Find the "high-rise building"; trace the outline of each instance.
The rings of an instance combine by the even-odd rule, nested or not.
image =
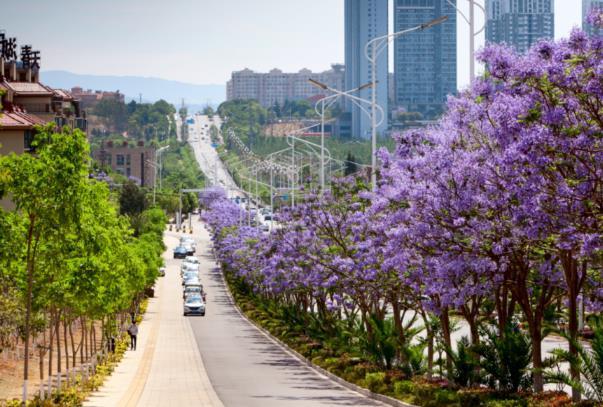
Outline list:
[[[345,89],[349,90],[363,85],[372,81],[371,65],[365,56],[365,46],[370,40],[388,34],[388,0],[345,0]],[[388,108],[388,53],[385,49],[377,59],[377,67],[376,74],[377,102],[387,116]],[[347,110],[351,112],[351,128],[353,137],[369,138],[371,134],[371,119],[359,108],[348,101],[346,104]],[[361,98],[370,100],[372,89],[367,88],[355,94]],[[378,129],[378,133],[384,133],[388,126],[386,116]]]
[[[492,43],[505,43],[513,47],[520,52],[525,52],[540,39],[554,39],[554,0],[486,0],[487,21],[486,26],[486,41]]]
[[[307,80],[311,78],[334,88],[341,89],[344,83],[344,67],[340,64],[333,64],[330,70],[315,73],[307,69],[303,69],[295,73],[285,73],[278,69],[274,69],[267,73],[260,73],[247,69],[240,71],[232,72],[231,78],[227,83],[227,100],[242,99],[254,99],[267,109],[278,103],[281,107],[286,101],[309,99],[324,94],[323,90],[314,86]]]
[[[582,7],[583,18],[582,21],[584,31],[585,31],[591,35],[602,35],[603,31],[599,28],[591,25],[587,23],[587,17],[591,10],[594,9],[603,10],[603,0],[583,0]]]
[[[398,37],[394,44],[394,65],[395,97],[396,105],[410,112],[419,112],[426,118],[433,118],[442,112],[447,96],[457,91],[457,64],[456,9],[446,0],[395,0],[394,7],[394,30],[397,32],[417,26],[443,16],[449,17],[446,21],[425,30],[414,32]],[[457,0],[452,0],[453,5]]]

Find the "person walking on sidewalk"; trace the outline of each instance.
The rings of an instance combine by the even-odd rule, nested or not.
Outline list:
[[[129,326],[128,331],[131,341],[130,350],[136,350],[136,346],[138,330],[138,326],[136,324],[135,320],[133,320],[131,325]]]

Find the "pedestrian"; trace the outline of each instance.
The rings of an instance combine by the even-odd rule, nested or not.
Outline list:
[[[135,321],[133,319],[132,323],[127,330],[131,340],[130,350],[136,350],[136,346],[138,330],[138,326],[137,326]]]

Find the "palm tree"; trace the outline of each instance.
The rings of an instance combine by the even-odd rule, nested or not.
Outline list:
[[[564,362],[575,364],[580,372],[581,378],[581,382],[576,382],[565,372],[559,369],[547,372],[547,380],[551,383],[557,383],[567,385],[582,392],[587,399],[603,402],[603,318],[599,317],[592,317],[591,321],[591,326],[594,332],[594,337],[591,344],[591,350],[588,350],[583,343],[574,340],[565,333],[561,332],[561,335],[575,346],[578,352],[577,357],[573,357],[567,350],[557,349],[553,352],[553,358],[550,362],[554,365]]]

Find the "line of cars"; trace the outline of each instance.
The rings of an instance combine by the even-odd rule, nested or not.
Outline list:
[[[206,311],[206,295],[200,277],[200,263],[198,258],[193,254],[196,250],[196,242],[190,237],[184,236],[180,238],[180,245],[174,249],[174,258],[184,258],[180,266],[180,271],[183,294],[183,315],[199,315],[204,316]],[[192,252],[188,251],[192,248]],[[185,253],[183,257],[181,253]]]
[[[193,256],[196,250],[196,242],[192,237],[184,236],[180,238],[180,242],[178,246],[173,250],[174,259],[183,259],[189,256]]]
[[[243,209],[251,212],[251,225],[258,228],[262,231],[266,233],[280,228],[280,224],[273,219],[273,214],[269,208],[263,207],[257,208],[257,202],[256,202],[245,197],[234,197],[230,199]]]

